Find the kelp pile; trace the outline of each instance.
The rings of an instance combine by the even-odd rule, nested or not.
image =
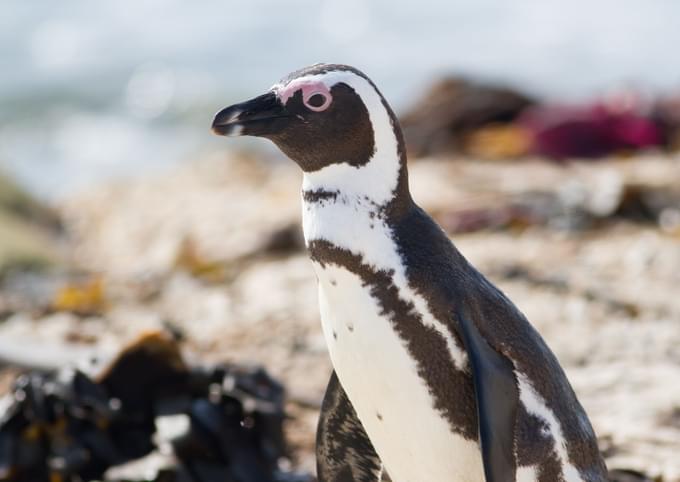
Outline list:
[[[309,482],[312,477],[284,470],[290,464],[283,433],[284,409],[284,388],[261,368],[224,364],[209,367],[186,365],[175,339],[161,331],[144,334],[93,375],[76,368],[24,373],[17,378],[11,391],[2,399],[0,421],[0,482],[70,482],[100,480],[135,482]]]

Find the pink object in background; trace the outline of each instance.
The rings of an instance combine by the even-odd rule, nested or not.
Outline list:
[[[533,140],[532,150],[536,154],[558,159],[573,157],[595,158],[631,149],[636,150],[662,145],[663,139],[661,129],[634,104],[619,105],[610,103],[597,102],[589,105],[580,106],[544,105],[530,108],[521,116],[519,123],[531,133]]]

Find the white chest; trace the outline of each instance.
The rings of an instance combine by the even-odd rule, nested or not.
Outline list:
[[[417,373],[417,365],[392,327],[390,320],[381,315],[381,308],[359,277],[340,267],[328,264],[324,266],[314,263],[319,281],[319,299],[323,329],[334,368],[377,452],[395,482],[451,481],[472,482],[483,481],[481,458],[477,443],[452,432],[444,419],[434,408],[434,403],[427,387]]]

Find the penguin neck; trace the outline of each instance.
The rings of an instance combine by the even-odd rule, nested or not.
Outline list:
[[[408,187],[408,176],[404,151],[395,147],[400,142],[395,142],[388,157],[388,151],[378,148],[370,163],[358,168],[346,165],[335,165],[326,167],[334,175],[326,177],[326,172],[305,173],[302,192],[303,208],[303,228],[306,245],[310,248],[312,259],[320,260],[330,253],[317,249],[319,244],[341,249],[359,256],[373,265],[391,269],[396,267],[395,248],[393,234],[396,223],[414,206]]]
[[[375,156],[369,164],[358,169],[353,167],[346,169],[346,165],[339,165],[329,166],[323,170],[312,173],[303,173],[302,194],[303,204],[326,203],[340,203],[353,206],[371,206],[371,209],[381,211],[385,216],[394,217],[406,212],[413,203],[408,185],[408,173],[405,161],[393,159],[389,162],[384,159],[377,160]]]

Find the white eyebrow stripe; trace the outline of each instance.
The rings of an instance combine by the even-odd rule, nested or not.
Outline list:
[[[298,90],[302,90],[304,98],[315,92],[320,92],[330,96],[330,89],[328,85],[321,80],[308,77],[303,77],[298,79],[293,80],[284,86],[275,86],[274,91],[284,106],[288,101]]]

